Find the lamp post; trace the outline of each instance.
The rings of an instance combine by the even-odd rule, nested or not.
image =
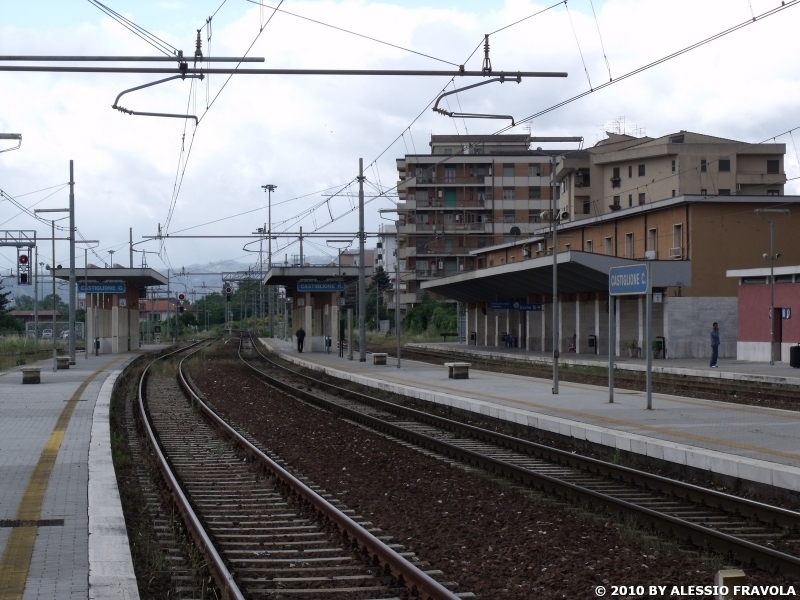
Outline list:
[[[262,186],[261,186],[268,194],[268,225],[267,229],[268,241],[268,270],[271,270],[272,265],[271,242],[271,193],[278,187],[273,184],[267,184]],[[271,339],[274,335],[273,302],[273,294],[271,288],[267,290],[268,296],[269,326],[269,335]]]
[[[763,258],[770,261],[770,309],[769,313],[770,317],[770,365],[774,367],[775,361],[775,311],[774,290],[775,286],[774,271],[774,261],[781,258],[781,254],[774,251],[774,223],[778,218],[787,217],[791,214],[789,209],[774,209],[767,208],[754,210],[756,214],[760,219],[769,219],[770,229],[770,234],[769,253],[762,254]],[[780,314],[777,318],[783,318]]]
[[[55,271],[56,260],[55,259],[55,218],[51,222],[52,255],[53,263],[50,269],[52,278],[52,300],[53,304],[52,321],[53,357],[53,371],[57,372],[57,358],[56,335],[56,294]],[[53,209],[34,209],[35,214],[44,213],[65,212],[70,213],[72,212],[70,208],[57,208]],[[70,334],[70,338],[74,340],[74,329]],[[71,230],[70,237],[72,239],[73,233]]]

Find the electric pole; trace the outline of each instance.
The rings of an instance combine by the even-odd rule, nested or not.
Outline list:
[[[273,184],[268,184],[261,186],[268,194],[268,226],[267,230],[268,236],[268,270],[271,270],[272,264],[271,239],[271,193],[278,187]],[[268,297],[269,327],[269,336],[270,338],[274,337],[273,299],[272,288],[270,285],[267,291]]]

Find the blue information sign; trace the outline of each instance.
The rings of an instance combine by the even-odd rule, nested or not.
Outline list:
[[[499,302],[494,302],[490,303],[490,308],[494,310],[507,310],[514,309],[522,311],[543,311],[543,305],[538,303],[522,303],[510,301],[501,301]]]
[[[309,280],[299,280],[297,286],[297,292],[345,292],[345,282],[336,280],[323,281]]]
[[[610,268],[609,275],[609,295],[640,295],[647,294],[649,289],[648,272],[648,264],[637,264]]]
[[[122,282],[88,282],[88,284],[83,282],[78,282],[78,293],[92,293],[115,294],[121,294],[126,292],[126,283]]]

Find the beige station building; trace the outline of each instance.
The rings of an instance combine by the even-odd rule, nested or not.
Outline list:
[[[794,233],[800,223],[800,196],[785,196],[784,144],[754,144],[682,131],[655,139],[612,134],[591,148],[576,150],[530,150],[527,136],[432,136],[430,155],[410,155],[398,160],[401,200],[398,209],[400,271],[405,273],[407,290],[400,301],[416,302],[424,292],[462,303],[466,308],[466,336],[469,344],[502,345],[504,333],[513,334],[519,345],[534,351],[552,351],[552,265],[557,262],[559,315],[555,340],[560,353],[574,344],[577,352],[608,353],[608,269],[648,260],[655,294],[653,338],[664,338],[667,358],[696,357],[710,354],[708,335],[712,322],[719,321],[722,332],[721,357],[737,356],[737,281],[726,277],[727,270],[765,267],[763,256],[769,249],[770,219],[774,220],[775,247],[787,265],[800,263],[800,242]],[[644,338],[644,297],[622,297],[616,306],[614,354],[649,351],[651,343]],[[558,247],[554,259],[552,241],[553,215],[557,215]]]

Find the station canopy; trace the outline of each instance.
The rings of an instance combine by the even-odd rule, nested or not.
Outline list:
[[[359,267],[350,265],[346,266],[274,266],[266,273],[263,281],[264,285],[274,285],[295,286],[300,280],[336,280],[348,282],[357,280],[359,275]],[[365,267],[366,277],[371,277],[374,269],[370,266]]]
[[[512,263],[467,272],[423,282],[421,288],[450,299],[462,302],[490,302],[499,299],[512,299],[534,294],[543,295],[552,295],[553,255],[548,255]],[[643,263],[636,260],[571,250],[556,255],[557,264],[558,294],[566,294],[609,291],[609,268]],[[648,261],[651,265],[651,283],[654,288],[662,288],[691,285],[690,261],[653,261]]]
[[[123,282],[132,288],[154,287],[168,284],[168,278],[152,268],[127,268],[117,264],[110,268],[97,267],[90,264],[88,268],[75,268],[76,279],[79,283],[87,280],[91,282]],[[58,279],[69,280],[70,268],[56,268],[53,275]]]

